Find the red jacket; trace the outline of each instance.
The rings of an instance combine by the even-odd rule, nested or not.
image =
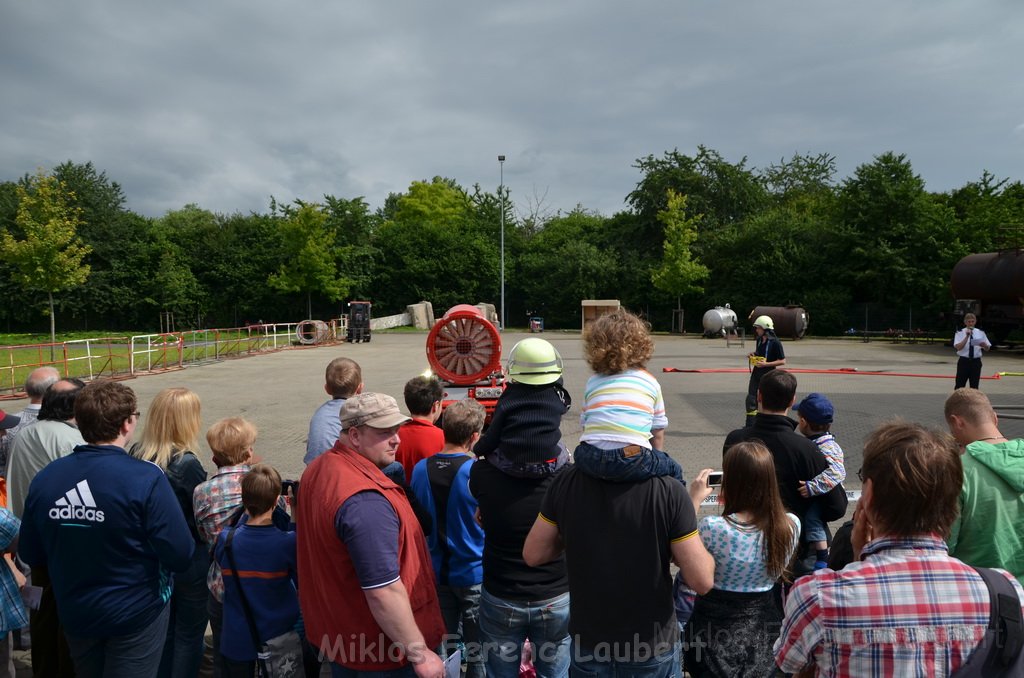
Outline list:
[[[371,613],[346,546],[339,540],[335,527],[336,512],[347,499],[359,491],[378,491],[391,503],[399,518],[399,563],[401,582],[406,588],[414,617],[429,649],[438,647],[445,630],[439,607],[430,555],[420,526],[402,489],[393,483],[371,462],[338,440],[332,449],[321,455],[306,468],[301,480],[301,495],[296,508],[299,597],[308,639],[314,647],[319,647],[327,659],[358,671],[383,671],[406,666],[405,654],[383,632]]]
[[[399,430],[400,442],[396,452],[396,460],[403,465],[407,484],[411,483],[412,472],[418,462],[439,452],[443,449],[445,443],[443,430],[430,421],[413,417],[410,421],[402,425]]]

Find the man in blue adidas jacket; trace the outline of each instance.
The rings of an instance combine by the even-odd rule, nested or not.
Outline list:
[[[46,566],[52,581],[59,616],[79,676],[156,676],[167,628],[172,581],[170,572],[188,569],[195,544],[166,476],[157,465],[130,457],[125,450],[139,420],[135,395],[129,387],[111,380],[88,383],[77,396],[74,408],[76,422],[86,444],[76,447],[73,454],[50,463],[32,480],[25,503],[18,555],[32,566]]]

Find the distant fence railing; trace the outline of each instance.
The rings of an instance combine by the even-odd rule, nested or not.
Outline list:
[[[54,343],[7,346],[0,347],[0,398],[17,397],[23,389],[25,379],[32,370],[45,366],[55,367],[64,376],[89,380],[101,377],[119,377],[180,368],[187,366],[269,352],[311,343],[301,333],[303,323],[276,323],[227,328],[76,340]],[[337,319],[326,323],[327,333],[318,333],[316,344],[327,344],[345,340],[345,319]]]
[[[0,393],[10,393],[20,391],[29,372],[39,367],[52,366],[65,376],[91,379],[102,376],[116,376],[130,373],[131,358],[129,337],[104,337],[53,343],[7,346],[0,348]]]

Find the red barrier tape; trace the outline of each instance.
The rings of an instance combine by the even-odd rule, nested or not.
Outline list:
[[[860,371],[855,368],[819,369],[785,368],[787,372],[809,374],[829,374],[863,376],[880,376],[951,379],[956,377],[951,374],[931,374],[905,373],[878,371]],[[662,372],[669,373],[697,373],[701,374],[722,373],[746,373],[750,371],[742,368],[717,368],[685,369],[665,367]],[[990,380],[997,380],[1001,378],[999,372],[989,376],[982,376],[981,379]]]

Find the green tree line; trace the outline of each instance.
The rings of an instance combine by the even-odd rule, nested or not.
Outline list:
[[[802,304],[810,313],[812,334],[842,333],[865,308],[910,309],[914,326],[938,330],[952,304],[948,281],[951,269],[963,255],[1004,247],[1024,225],[1024,184],[986,173],[951,192],[929,192],[905,155],[882,153],[840,180],[831,154],[799,154],[762,168],[749,166],[745,157],[733,163],[703,145],[692,156],[674,150],[636,160],[639,180],[616,214],[604,215],[580,205],[569,212],[518,214],[509,187],[491,192],[441,177],[415,182],[374,209],[361,197],[315,196],[284,205],[271,198],[266,212],[220,214],[191,203],[155,219],[130,211],[121,185],[91,164],[70,163],[0,184],[0,290],[7,302],[0,306],[0,326],[9,331],[37,330],[58,317],[61,329],[157,329],[161,313],[172,312],[178,329],[338,317],[349,299],[371,300],[375,316],[399,312],[413,302],[431,300],[438,316],[455,303],[500,302],[500,214],[504,208],[507,321],[525,327],[528,315],[544,316],[547,327],[579,327],[581,299],[613,298],[647,315],[656,329],[669,329],[675,308],[685,309],[687,330],[698,330],[705,309],[729,302],[742,319],[754,305]]]

